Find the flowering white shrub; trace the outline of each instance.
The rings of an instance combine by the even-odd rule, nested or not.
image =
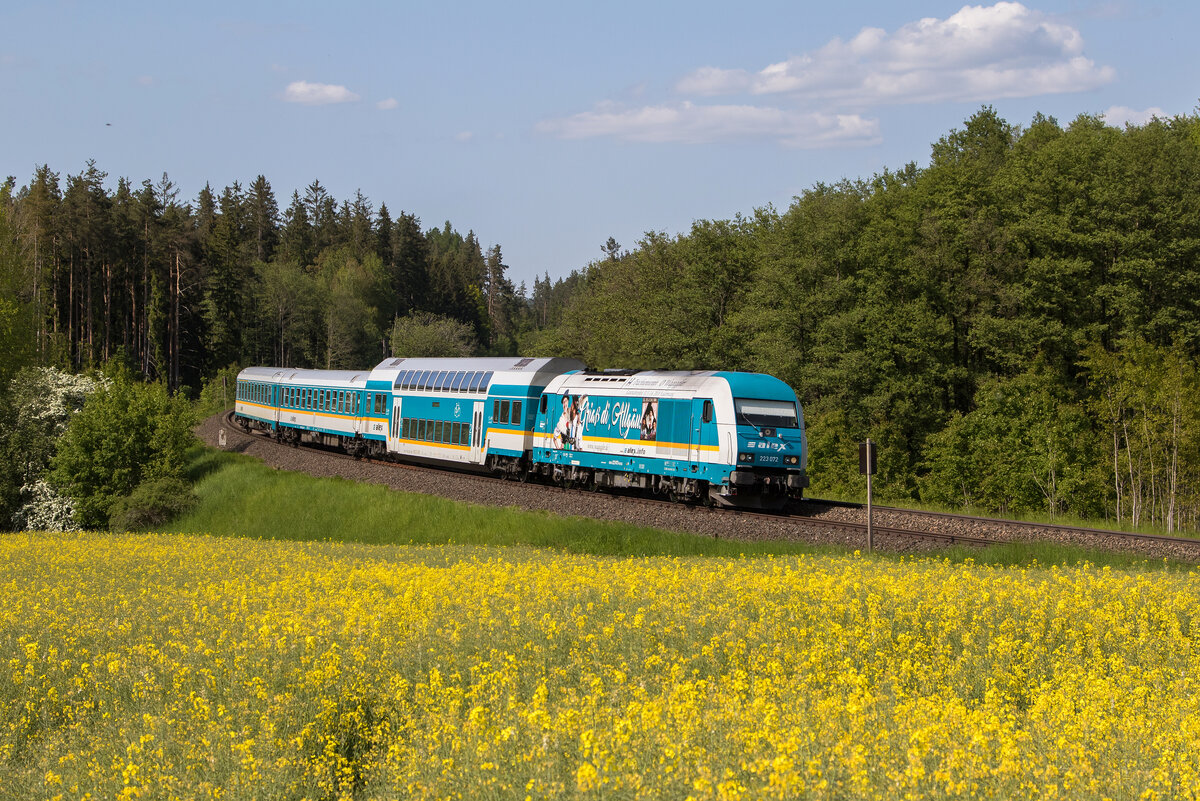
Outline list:
[[[75,505],[71,498],[60,494],[45,479],[40,479],[21,488],[22,497],[29,499],[16,513],[14,523],[17,529],[58,532],[76,529],[73,518]]]
[[[10,384],[12,430],[6,434],[7,448],[13,459],[12,485],[20,485],[18,505],[11,522],[14,527],[61,532],[73,527],[74,502],[57,492],[44,478],[59,441],[66,432],[73,416],[81,411],[87,398],[98,389],[111,383],[107,378],[71,374],[52,367],[22,369]]]
[[[70,374],[53,367],[32,369],[22,372],[14,382],[13,393],[17,408],[18,424],[33,424],[44,430],[52,436],[58,436],[65,432],[72,416],[81,410],[87,397],[100,387],[109,384],[108,378]]]

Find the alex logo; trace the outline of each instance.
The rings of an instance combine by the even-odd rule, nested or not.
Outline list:
[[[786,451],[787,447],[785,443],[772,441],[747,441],[746,448],[750,450],[756,449],[763,450]]]

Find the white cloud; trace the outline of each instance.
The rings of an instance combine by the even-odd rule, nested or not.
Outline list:
[[[1165,118],[1168,117],[1162,108],[1152,107],[1142,110],[1136,110],[1128,107],[1114,105],[1102,114],[1109,125],[1120,127],[1126,125],[1140,126],[1150,122],[1154,117]]]
[[[137,78],[137,83],[141,86],[145,87],[149,87],[153,86],[155,82],[152,76],[146,75],[142,75]]]
[[[380,110],[392,110],[398,108],[398,101],[394,98],[389,98],[384,100],[383,100],[376,103],[376,108]]]
[[[946,19],[926,18],[904,25],[891,34],[879,28],[864,28],[848,42],[835,38],[818,50],[769,65],[758,71],[704,67],[683,78],[675,88],[686,94],[712,95],[746,93],[760,95],[784,93],[800,97],[864,106],[873,104],[987,100],[1002,97],[1021,97],[1088,90],[1112,81],[1116,72],[1083,56],[1083,39],[1078,31],[1018,2],[999,2],[991,6],[965,6]]]
[[[474,133],[470,131],[461,131],[454,136],[455,140],[461,142],[466,142],[472,139],[474,135]]]
[[[286,102],[290,102],[311,105],[321,105],[352,102],[359,100],[360,96],[348,90],[346,86],[316,83],[310,83],[306,81],[296,81],[286,87],[283,98]]]
[[[758,138],[775,140],[787,146],[806,148],[873,144],[879,141],[878,121],[857,115],[805,113],[748,105],[724,105],[706,106],[685,102],[678,104],[650,106],[627,109],[604,103],[593,111],[540,123],[537,130],[566,139],[612,137],[628,141],[691,144]]]

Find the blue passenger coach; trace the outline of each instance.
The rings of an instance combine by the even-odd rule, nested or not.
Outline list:
[[[390,427],[386,431],[386,452],[410,459],[448,462],[488,467],[501,472],[516,473],[529,468],[525,457],[532,446],[532,425],[538,401],[548,381],[564,372],[582,369],[584,364],[571,359],[494,357],[453,359],[403,358],[385,360],[372,371],[366,385],[369,392],[383,397]]]

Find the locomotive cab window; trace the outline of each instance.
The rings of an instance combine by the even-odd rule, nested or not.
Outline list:
[[[543,394],[541,398],[540,405],[540,413],[544,414],[547,410],[548,402],[547,395]]]
[[[702,419],[704,423],[708,423],[712,422],[713,414],[713,405],[711,400],[705,400],[703,404]]]
[[[796,407],[795,403],[791,401],[744,399],[735,398],[735,416],[738,423],[752,426],[756,428],[798,428]]]

